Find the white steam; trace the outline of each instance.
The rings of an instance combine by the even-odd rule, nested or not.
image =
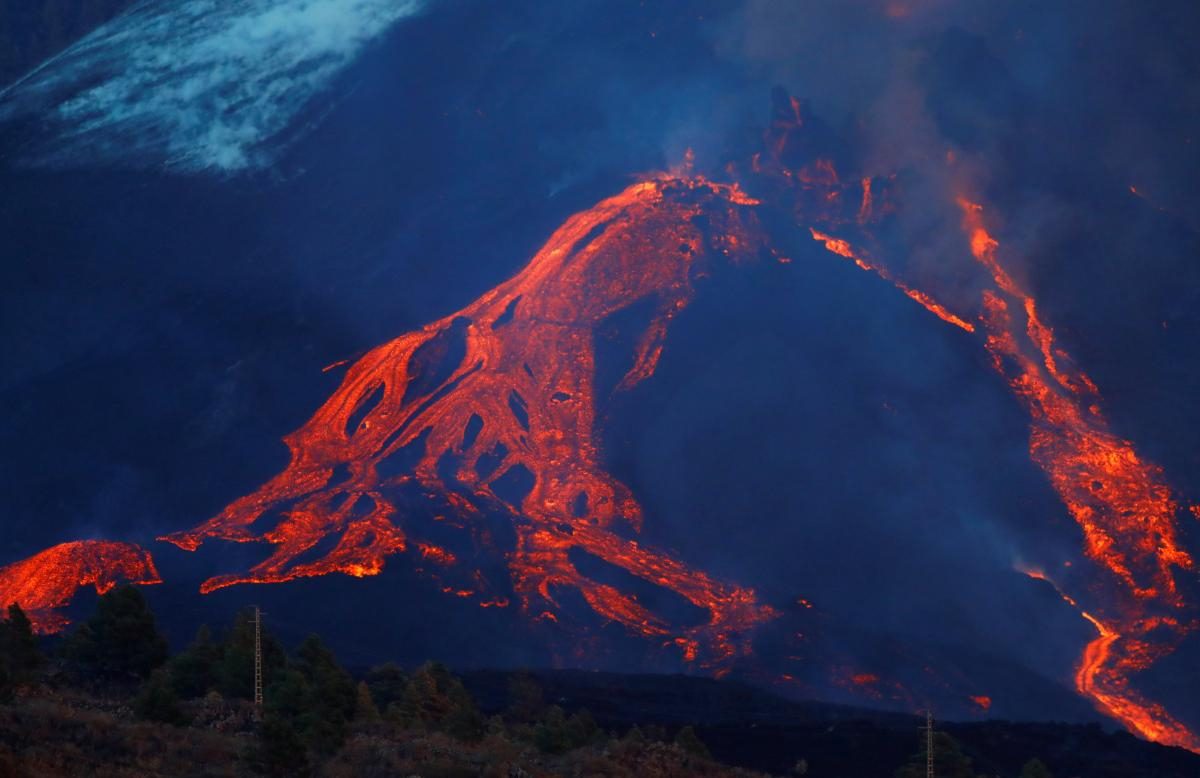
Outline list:
[[[41,137],[22,152],[22,161],[35,165],[72,166],[96,163],[140,166],[159,165],[186,172],[213,171],[230,173],[269,166],[286,142],[284,136],[301,110],[373,40],[395,23],[420,11],[424,0],[144,0],[0,93],[0,121],[29,118],[39,123]]]

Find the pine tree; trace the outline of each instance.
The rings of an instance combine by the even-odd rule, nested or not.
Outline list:
[[[507,715],[512,720],[520,722],[533,722],[541,718],[546,708],[543,690],[532,674],[525,672],[520,672],[511,677],[508,684],[509,704]]]
[[[706,759],[711,759],[711,753],[707,747],[696,733],[693,727],[689,725],[680,729],[676,736],[674,741],[676,745],[690,755]]]
[[[635,724],[625,734],[622,739],[625,742],[632,744],[643,744],[647,742],[647,738],[641,729]]]
[[[7,618],[0,623],[0,650],[10,683],[17,685],[32,683],[45,661],[33,632],[31,622],[18,604],[14,603],[8,607]]]
[[[88,621],[75,631],[64,645],[64,654],[82,670],[109,678],[145,678],[166,661],[168,654],[167,641],[157,629],[154,615],[139,589],[126,585],[114,589],[100,597],[95,611]]]
[[[7,702],[12,696],[15,686],[12,680],[12,674],[5,656],[0,655],[0,702]]]
[[[588,710],[581,709],[567,719],[567,733],[573,748],[579,748],[598,740],[602,739],[603,733]]]
[[[316,635],[309,635],[298,649],[296,666],[307,682],[308,690],[305,711],[298,719],[302,738],[317,752],[326,754],[334,752],[344,742],[348,723],[354,715],[357,697],[356,688],[350,675],[338,664],[335,656]]]
[[[134,701],[134,711],[140,718],[177,725],[186,724],[188,720],[179,706],[179,700],[173,688],[167,672],[161,669],[155,671],[143,685]]]
[[[254,668],[255,634],[254,613],[252,609],[245,609],[238,613],[231,628],[219,645],[219,656],[215,668],[215,688],[226,698],[252,699],[254,692]],[[282,646],[272,634],[264,629],[262,638],[264,685],[269,686],[275,681],[275,675],[287,666],[287,656]]]
[[[1052,774],[1046,765],[1039,758],[1032,758],[1023,766],[1020,774],[1020,778],[1053,778]]]
[[[941,732],[934,732],[934,770],[938,778],[975,778],[975,774],[971,767],[971,761],[962,751],[958,742],[948,734]],[[896,778],[924,778],[926,771],[926,751],[924,747],[911,757],[908,763],[896,771]]]
[[[311,769],[306,748],[301,739],[292,720],[287,717],[269,713],[264,719],[260,728],[257,756],[264,772],[272,776],[302,777],[310,774]]]
[[[267,712],[278,718],[293,719],[305,712],[310,693],[309,685],[303,674],[292,667],[276,672],[272,682],[265,690],[265,700]]]
[[[389,717],[406,727],[443,731],[458,739],[470,741],[479,739],[483,734],[484,722],[473,701],[458,678],[454,677],[445,666],[439,663],[431,662],[424,665],[415,672],[409,681],[402,700],[389,709]]]
[[[369,723],[378,722],[381,718],[379,710],[374,701],[370,690],[365,681],[361,681],[357,687],[354,720]]]
[[[548,708],[543,717],[536,725],[534,731],[534,743],[543,753],[554,754],[563,753],[571,749],[571,743],[567,730],[565,713],[561,707],[556,705]]]
[[[370,690],[372,698],[377,708],[382,711],[387,711],[392,704],[402,701],[408,682],[407,676],[400,667],[393,663],[387,663],[371,669],[365,677],[365,682]]]
[[[202,696],[217,685],[217,671],[222,655],[221,648],[213,642],[210,630],[207,625],[201,625],[193,641],[186,649],[171,660],[170,665],[171,682],[175,692],[181,697],[190,699]]]

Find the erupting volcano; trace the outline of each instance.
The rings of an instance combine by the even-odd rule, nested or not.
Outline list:
[[[691,158],[677,171],[646,177],[565,221],[519,273],[460,310],[375,348],[349,367],[340,386],[305,425],[285,438],[291,459],[283,471],[203,524],[162,538],[189,552],[209,540],[267,543],[272,554],[248,570],[224,572],[202,583],[204,594],[240,583],[275,583],[338,572],[359,577],[379,574],[389,556],[407,553],[451,594],[488,607],[516,606],[526,618],[580,634],[587,628],[571,603],[581,598],[592,614],[670,651],[681,662],[721,674],[739,660],[752,661],[755,630],[782,614],[748,587],[717,578],[637,540],[644,512],[632,490],[605,469],[596,354],[600,329],[621,315],[644,309],[630,363],[612,392],[624,392],[654,377],[673,320],[693,301],[696,280],[711,275],[719,263],[788,262],[816,246],[875,275],[980,347],[1030,420],[1029,454],[1082,532],[1084,557],[1063,588],[1038,572],[1097,632],[1078,662],[1074,686],[1102,712],[1150,740],[1200,751],[1200,737],[1134,686],[1135,676],[1172,651],[1197,627],[1196,613],[1176,575],[1195,570],[1175,523],[1183,511],[1163,471],[1112,430],[1101,410],[1099,388],[1073,362],[1039,314],[1035,299],[1007,269],[980,205],[963,196],[942,205],[961,211],[958,263],[977,276],[982,293],[974,311],[939,301],[941,289],[924,290],[890,267],[876,227],[895,212],[892,178],[843,174],[810,137],[802,102],[779,95],[763,148],[721,180],[693,172]],[[41,632],[60,630],[66,622],[54,613],[83,584],[104,591],[120,578],[150,584],[158,577],[148,554],[129,543],[67,543],[0,571],[0,594],[27,607]],[[595,561],[684,599],[704,614],[697,624],[683,624],[645,604],[636,593],[591,577],[584,569]],[[900,685],[863,668],[830,670],[832,682],[877,700]],[[492,581],[472,564],[473,555],[503,556],[510,581]],[[516,543],[501,548],[486,517],[509,518]],[[993,707],[993,689],[973,689],[967,699],[982,713]],[[434,513],[435,537],[413,513]],[[782,222],[795,232],[783,236],[763,225]],[[445,527],[452,528],[459,545],[445,543]]]

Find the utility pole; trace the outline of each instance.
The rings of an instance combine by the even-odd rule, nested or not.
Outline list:
[[[926,736],[926,778],[935,778],[934,767],[933,726],[933,721],[932,712],[927,709],[926,714],[925,732]]]
[[[261,612],[259,606],[254,606],[255,630],[255,652],[254,675],[254,702],[256,715],[261,717],[263,702],[263,683],[262,660],[261,629]]]

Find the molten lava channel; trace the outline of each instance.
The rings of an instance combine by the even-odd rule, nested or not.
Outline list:
[[[1200,739],[1159,704],[1148,700],[1131,686],[1131,677],[1169,653],[1196,627],[1195,617],[1185,621],[1179,613],[1195,611],[1178,590],[1175,571],[1195,569],[1192,558],[1180,545],[1176,522],[1181,508],[1159,467],[1141,458],[1131,442],[1113,433],[1101,411],[1099,390],[1090,378],[1074,366],[1068,354],[1056,344],[1052,329],[1040,320],[1035,299],[1005,270],[998,257],[999,244],[983,225],[983,207],[961,196],[958,201],[971,255],[991,281],[981,298],[981,338],[994,366],[1030,417],[1030,454],[1082,531],[1085,554],[1113,578],[1096,586],[1099,618],[1080,608],[1075,600],[1056,589],[1098,632],[1080,657],[1074,681],[1078,692],[1093,701],[1100,710],[1150,740],[1200,752]],[[845,240],[810,227],[811,236],[828,251],[880,276],[940,319],[973,334],[976,327],[945,308],[931,296],[895,279],[888,269]],[[864,209],[871,195],[868,178],[862,183]]]
[[[1159,704],[1147,699],[1132,687],[1131,678],[1170,652],[1200,623],[1177,585],[1176,573],[1195,570],[1194,561],[1180,543],[1176,522],[1182,508],[1158,466],[1140,457],[1132,443],[1113,433],[1101,410],[1099,389],[1055,341],[1053,330],[1040,319],[1035,299],[1006,270],[999,257],[1000,244],[985,227],[983,207],[964,196],[956,197],[970,254],[985,279],[977,326],[938,302],[935,297],[896,278],[886,265],[830,230],[852,222],[837,215],[837,202],[851,195],[829,160],[809,161],[797,174],[786,169],[787,142],[805,126],[797,101],[787,106],[778,100],[773,124],[765,139],[769,160],[756,155],[752,168],[791,189],[808,190],[801,202],[820,206],[797,210],[798,221],[821,224],[808,227],[812,238],[830,252],[883,279],[943,321],[980,338],[995,368],[1030,417],[1030,453],[1083,533],[1084,553],[1107,577],[1089,587],[1097,603],[1090,612],[1054,587],[1098,632],[1079,659],[1074,681],[1079,693],[1092,700],[1098,709],[1150,740],[1200,752],[1200,739]],[[869,178],[862,178],[856,229],[863,240],[871,240],[869,228],[878,197]],[[1200,506],[1190,510],[1200,519]]]
[[[694,282],[722,262],[745,263],[765,254],[790,262],[771,248],[755,214],[760,202],[737,187],[692,174],[686,169],[648,178],[566,220],[521,272],[454,314],[371,350],[350,366],[340,387],[302,428],[285,437],[291,460],[281,473],[200,526],[163,538],[190,551],[208,539],[271,544],[271,556],[246,572],[218,575],[201,585],[205,593],[238,583],[271,583],[338,572],[360,577],[380,573],[388,556],[411,549],[398,494],[410,488],[450,505],[448,521],[487,542],[482,516],[498,511],[512,516],[516,547],[506,557],[517,604],[532,619],[563,623],[562,591],[574,589],[595,614],[676,651],[681,659],[721,672],[736,657],[749,655],[752,631],[778,614],[749,589],[714,578],[631,538],[642,526],[642,510],[631,491],[603,468],[597,428],[596,337],[605,320],[638,304],[652,307],[629,368],[613,391],[625,391],[654,375],[670,323],[693,300]],[[1056,342],[1033,297],[1006,271],[979,204],[958,198],[970,256],[985,285],[976,317],[958,313],[896,275],[870,252],[833,233],[844,227],[869,244],[871,224],[892,210],[884,180],[867,177],[844,183],[830,158],[786,162],[807,127],[799,100],[779,100],[761,152],[750,160],[751,175],[771,197],[767,206],[788,211],[825,250],[886,281],[940,320],[977,339],[1030,419],[1030,453],[1082,532],[1084,552],[1100,573],[1088,588],[1088,611],[1040,572],[1022,571],[1048,582],[1097,631],[1076,666],[1075,685],[1098,709],[1150,740],[1200,751],[1200,739],[1162,707],[1135,690],[1130,679],[1170,652],[1197,626],[1193,607],[1180,591],[1175,575],[1195,569],[1177,534],[1176,517],[1181,508],[1161,470],[1112,431],[1099,406],[1099,390]],[[119,578],[146,583],[158,581],[150,556],[130,543],[67,543],[0,570],[0,594],[27,607],[42,632],[65,624],[55,612],[84,584],[106,591]],[[680,627],[630,593],[583,575],[570,558],[581,551],[687,600],[707,615],[699,626]],[[431,538],[413,537],[412,551],[431,575],[469,563]],[[441,588],[485,607],[508,607],[509,601],[476,570],[468,584]],[[876,696],[884,682],[875,674],[852,670],[845,683]],[[990,709],[992,697],[976,693],[969,698],[981,712]],[[528,486],[515,492],[500,485],[516,476]]]
[[[246,573],[222,575],[204,583],[203,592],[243,582],[277,582],[338,571],[358,576],[378,574],[388,555],[405,551],[409,543],[390,493],[407,483],[448,498],[463,520],[490,506],[502,506],[523,519],[513,524],[518,541],[508,560],[514,589],[522,608],[533,617],[560,620],[559,587],[575,588],[596,614],[678,649],[683,657],[713,663],[747,652],[752,628],[774,615],[750,590],[716,580],[617,531],[640,529],[643,511],[629,489],[604,470],[596,437],[595,340],[597,327],[610,316],[640,302],[651,301],[653,314],[617,391],[628,389],[654,374],[669,323],[692,299],[694,280],[716,263],[751,260],[762,240],[751,209],[757,203],[736,187],[693,176],[663,176],[640,182],[566,221],[520,273],[458,312],[369,352],[350,368],[341,386],[304,427],[286,438],[292,460],[283,472],[200,527],[165,538],[187,550],[210,538],[238,541],[264,540],[276,546],[272,556]],[[635,596],[581,575],[568,556],[577,548],[650,583],[674,591],[709,615],[701,626],[682,630],[641,604]],[[453,369],[431,382],[421,356],[446,349],[456,335],[465,339],[464,354]],[[514,469],[531,476],[532,485],[518,504],[511,504],[492,487]],[[383,476],[389,457],[411,454],[416,447],[415,468]],[[330,534],[340,537],[334,549],[316,559],[303,559]],[[424,544],[419,553],[447,565],[456,561]],[[257,532],[257,525],[270,512],[282,517],[275,526]],[[449,479],[442,463],[455,462]]]
[[[1063,595],[1098,632],[1080,658],[1075,678],[1076,689],[1100,709],[1150,740],[1200,752],[1200,739],[1160,705],[1148,700],[1132,687],[1130,678],[1170,652],[1196,625],[1194,619],[1184,623],[1179,614],[1194,610],[1183,598],[1176,583],[1175,572],[1194,570],[1193,558],[1180,546],[1176,523],[1180,508],[1159,466],[1141,459],[1131,442],[1114,435],[1100,409],[1098,389],[1086,375],[1072,366],[1069,355],[1055,345],[1052,330],[1039,320],[1034,299],[1004,270],[997,257],[998,243],[985,228],[982,207],[964,198],[958,199],[973,257],[991,274],[997,288],[984,292],[982,317],[986,350],[1031,418],[1030,454],[1083,532],[1085,554],[1112,577],[1093,615]]]

